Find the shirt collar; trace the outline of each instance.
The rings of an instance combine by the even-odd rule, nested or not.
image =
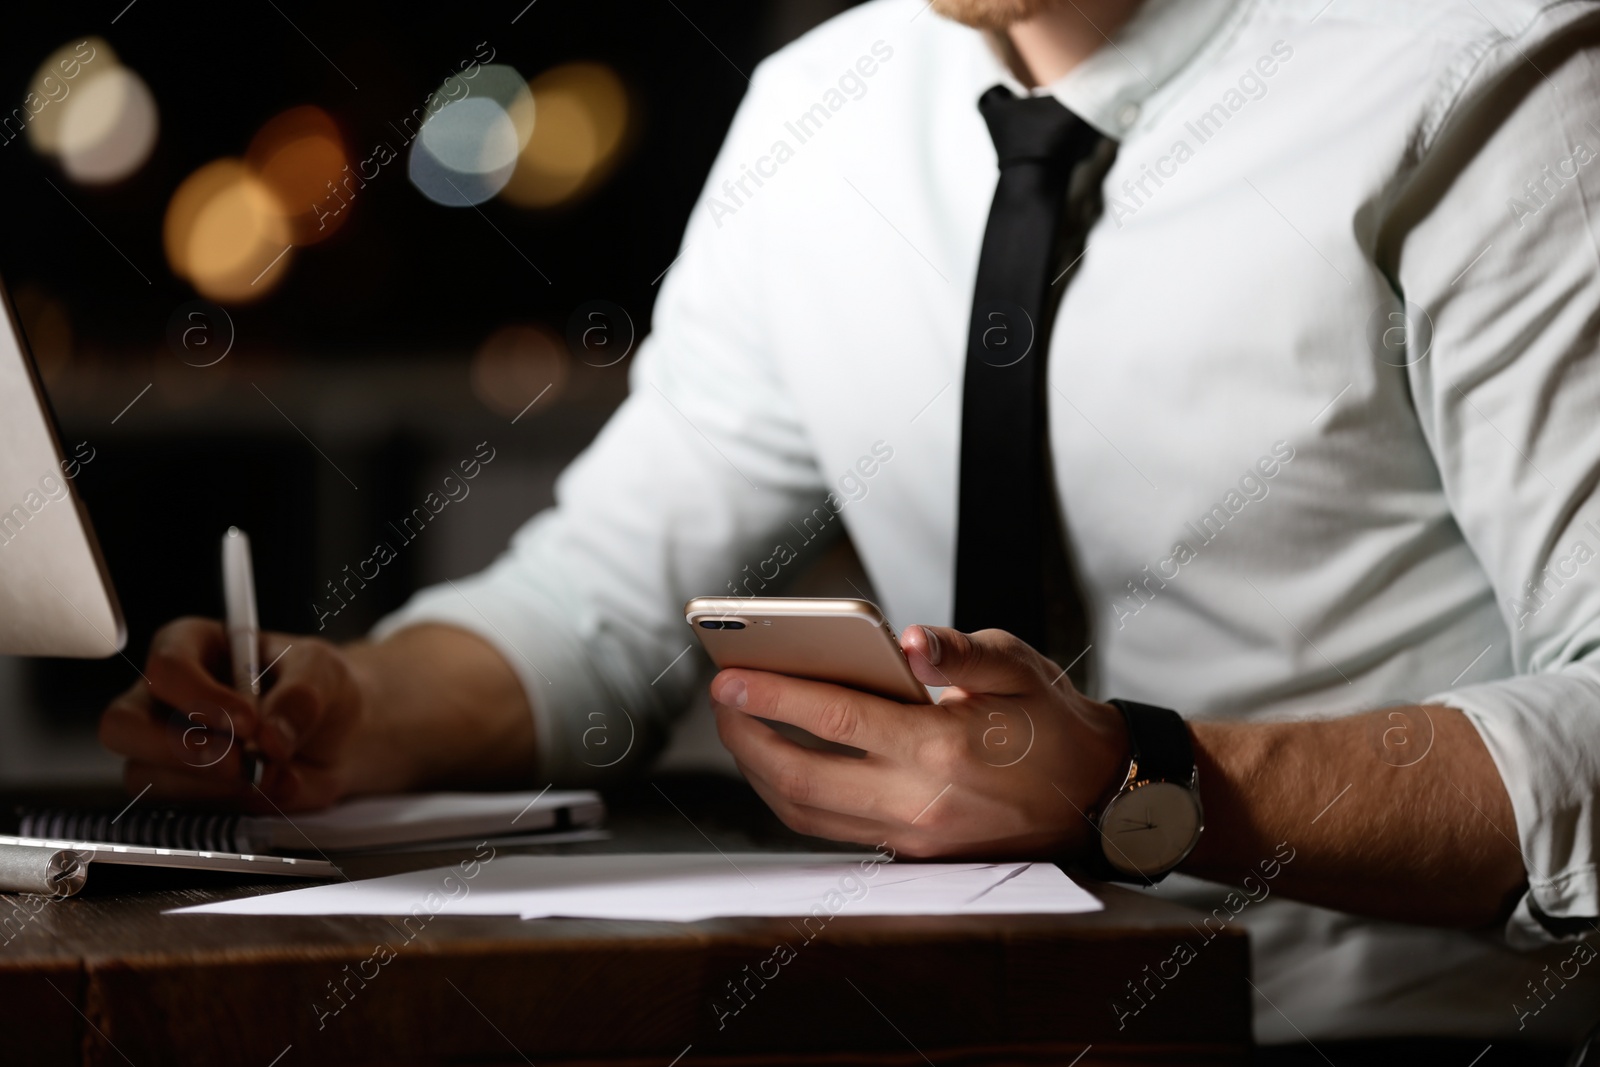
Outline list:
[[[1024,89],[1005,59],[1007,44],[988,36],[988,52],[993,68],[988,74],[1019,95],[1051,95],[1109,138],[1120,139],[1138,123],[1145,103],[1207,43],[1236,5],[1238,0],[1145,0],[1132,18],[1103,45],[1062,78],[1047,86]]]

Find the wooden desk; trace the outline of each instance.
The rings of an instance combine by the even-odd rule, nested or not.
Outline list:
[[[1229,1064],[1247,1061],[1250,1031],[1246,937],[1229,929],[1204,946],[1120,1031],[1112,999],[1127,1000],[1126,982],[1156,971],[1180,941],[1199,944],[1192,911],[1115,887],[1095,887],[1107,910],[1080,916],[836,917],[809,942],[788,919],[739,919],[686,924],[436,917],[423,926],[376,917],[266,918],[161,916],[163,908],[280,888],[282,883],[93,892],[44,905],[32,916],[22,898],[0,896],[0,1061],[36,1067],[196,1064],[211,1067],[395,1064],[559,1065],[850,1064]],[[787,833],[742,784],[699,778],[669,778],[612,796],[614,839],[547,851],[742,850],[814,848],[816,843]],[[452,863],[464,855],[438,853],[346,862],[353,878]],[[750,980],[744,1009],[720,1018],[714,1004],[733,1006],[726,983],[745,982],[782,943],[795,952],[770,981]]]

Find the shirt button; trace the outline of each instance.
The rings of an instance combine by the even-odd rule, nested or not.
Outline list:
[[[1137,103],[1130,102],[1123,105],[1117,113],[1117,119],[1122,128],[1126,129],[1132,127],[1139,119],[1142,110]]]

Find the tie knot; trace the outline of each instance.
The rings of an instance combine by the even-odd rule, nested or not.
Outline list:
[[[979,109],[989,129],[1002,168],[1021,162],[1042,161],[1076,162],[1089,152],[1098,138],[1093,128],[1051,96],[1016,97],[1006,87],[997,85],[984,93],[979,102]]]

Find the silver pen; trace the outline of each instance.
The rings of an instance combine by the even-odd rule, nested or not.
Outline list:
[[[260,631],[249,537],[237,527],[230,527],[222,538],[221,560],[225,613],[225,626],[229,644],[234,688],[256,705],[260,695]],[[244,776],[254,784],[259,784],[263,769],[254,743],[241,745]]]

